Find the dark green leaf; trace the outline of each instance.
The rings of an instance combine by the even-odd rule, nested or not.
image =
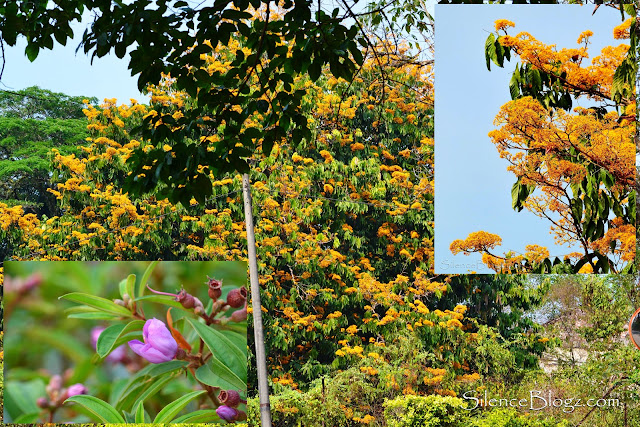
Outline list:
[[[197,321],[198,320],[186,319],[190,323],[213,354],[213,357],[219,360],[228,367],[241,379],[246,383],[247,371],[247,359],[244,353],[230,340],[222,333],[211,327]]]
[[[26,46],[25,51],[26,55],[30,62],[32,62],[37,58],[39,51],[39,46],[35,44],[31,43],[30,43]]]
[[[496,55],[494,41],[495,43],[495,37],[493,33],[491,33],[486,40],[485,45],[485,56],[487,69],[490,71],[490,62],[496,59],[494,59]]]

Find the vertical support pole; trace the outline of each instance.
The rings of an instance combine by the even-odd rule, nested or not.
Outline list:
[[[257,370],[258,390],[260,406],[260,418],[262,427],[271,427],[271,420],[267,374],[267,367],[264,343],[264,337],[260,296],[260,287],[259,282],[252,208],[252,201],[250,183],[248,174],[243,174],[242,178],[245,219],[247,238],[248,259],[250,275],[251,292],[251,296],[253,312],[254,332]]]

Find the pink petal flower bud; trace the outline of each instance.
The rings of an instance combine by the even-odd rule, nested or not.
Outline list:
[[[166,326],[162,321],[153,318],[146,321],[143,330],[144,344],[138,340],[133,340],[128,342],[129,346],[134,352],[152,363],[161,363],[169,361],[175,358],[178,348],[177,343]]]
[[[69,387],[67,391],[67,397],[71,397],[76,395],[87,394],[87,390],[85,386],[81,383],[77,383]]]
[[[222,419],[225,421],[230,422],[235,421],[236,417],[238,416],[239,412],[237,409],[224,405],[220,405],[216,410],[217,415]]]

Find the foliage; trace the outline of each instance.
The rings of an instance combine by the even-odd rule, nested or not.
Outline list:
[[[547,334],[561,337],[565,348],[582,347],[596,352],[612,350],[620,346],[620,336],[626,334],[628,319],[635,307],[630,298],[640,295],[636,276],[617,275],[609,276],[552,276],[545,280],[551,289],[546,296],[542,314],[545,318]]]
[[[248,172],[246,157],[253,155],[260,137],[263,152],[268,155],[274,144],[286,135],[294,145],[310,138],[310,130],[300,104],[304,91],[299,88],[292,90],[293,78],[307,76],[314,81],[320,77],[322,68],[327,65],[334,77],[350,80],[363,59],[360,47],[374,48],[365,35],[358,38],[358,25],[345,26],[345,20],[353,14],[348,3],[343,3],[350,11],[348,15],[339,15],[339,8],[329,14],[320,9],[314,11],[310,2],[283,1],[278,7],[259,0],[219,0],[210,5],[191,7],[188,2],[180,0],[160,1],[156,6],[145,0],[127,2],[104,0],[67,0],[55,5],[44,0],[34,1],[0,1],[0,30],[2,41],[14,46],[19,35],[28,39],[25,53],[32,62],[43,48],[52,49],[56,41],[64,45],[73,34],[70,23],[80,20],[85,9],[94,12],[94,21],[84,34],[82,44],[86,53],[101,57],[112,51],[120,58],[128,56],[132,75],[137,75],[140,91],[150,84],[159,84],[163,74],[173,76],[177,88],[188,93],[192,101],[177,119],[159,107],[156,115],[148,116],[139,131],[142,137],[150,139],[152,152],[136,151],[131,160],[134,172],[132,180],[127,181],[127,190],[139,194],[154,190],[158,183],[171,189],[163,195],[186,206],[193,194],[200,202],[213,192],[208,178],[209,172],[218,178],[229,172]],[[230,39],[241,40],[233,59],[224,69],[206,71],[206,54],[220,47],[226,47]],[[262,135],[243,130],[257,115],[262,115]],[[166,159],[162,146],[174,142],[177,161]],[[143,179],[134,179],[149,166],[163,169],[164,173],[153,174]],[[190,137],[197,150],[184,150],[180,141]],[[213,143],[206,138],[217,133],[220,138]],[[198,165],[207,165],[203,171]],[[193,155],[195,162],[188,161]]]
[[[34,213],[39,216],[43,215],[52,216],[58,213],[55,198],[46,191],[51,186],[49,174],[49,153],[52,148],[56,148],[66,155],[78,153],[77,145],[83,143],[88,134],[83,113],[82,97],[71,97],[35,87],[31,87],[17,92],[0,91],[0,200],[11,205],[21,205],[28,212]],[[1,248],[0,258],[11,251]]]
[[[461,277],[433,276],[433,151],[432,142],[433,122],[431,68],[423,63],[415,63],[401,45],[391,56],[367,55],[359,76],[351,83],[325,74],[314,83],[306,79],[294,79],[294,85],[307,91],[302,103],[314,136],[304,145],[293,146],[286,140],[278,141],[269,157],[258,155],[251,159],[256,236],[263,300],[267,352],[272,385],[276,390],[309,389],[302,401],[315,409],[320,393],[314,379],[343,370],[336,378],[335,405],[345,405],[344,388],[354,392],[353,402],[368,402],[377,412],[344,406],[334,417],[382,419],[384,397],[405,393],[453,395],[481,379],[479,372],[515,381],[521,369],[532,367],[545,347],[531,322],[521,314],[538,304],[540,291],[529,288],[521,276],[493,276]],[[187,211],[156,194],[133,199],[119,189],[128,175],[134,173],[127,162],[134,147],[148,147],[147,142],[134,139],[129,130],[157,110],[137,103],[118,106],[110,99],[98,108],[86,105],[91,137],[78,159],[54,153],[56,196],[67,211],[60,218],[31,218],[14,208],[4,208],[3,229],[8,239],[16,243],[15,257],[28,257],[32,252],[49,259],[149,259],[244,259],[246,248],[240,177],[234,174],[218,180],[211,174],[213,194],[202,203],[193,199]],[[152,103],[179,117],[191,99],[168,78],[159,86],[151,87]],[[208,68],[217,69],[234,60],[236,42],[231,40],[229,49],[219,49],[207,58]],[[505,370],[503,353],[489,354],[497,345],[506,347],[513,370]],[[162,148],[167,158],[173,158],[175,148],[168,144]]]
[[[239,285],[246,283],[246,263],[175,263],[154,269],[156,263],[104,263],[89,265],[76,262],[54,263],[31,262],[27,263],[7,263],[4,287],[7,304],[7,318],[11,331],[5,342],[7,368],[5,398],[7,422],[65,421],[78,422],[92,420],[105,423],[191,421],[221,422],[216,410],[226,404],[235,408],[241,401],[231,402],[221,392],[235,390],[246,400],[246,319],[236,319],[230,298]],[[148,285],[158,287],[163,283],[172,290],[179,283],[189,289],[181,291],[176,300],[163,295],[144,295]],[[135,339],[141,339],[168,356],[161,362],[134,348]],[[207,295],[207,282],[207,272],[226,282],[215,300]],[[81,304],[61,310],[59,299]],[[190,292],[204,303],[189,304]],[[97,295],[118,295],[115,299],[102,298]],[[126,351],[127,343],[140,357]],[[89,332],[89,327],[98,325],[100,329]],[[139,277],[131,271],[142,271]]]
[[[222,128],[217,121],[228,112],[204,107],[212,93],[201,90],[196,98],[174,72],[151,87],[152,105],[117,105],[116,100],[106,100],[101,106],[85,105],[90,135],[77,157],[52,151],[53,193],[63,211],[56,217],[30,215],[21,207],[0,205],[0,239],[11,243],[14,259],[189,259],[245,260],[246,246],[240,175],[222,175],[213,167],[207,149],[220,154],[237,135],[247,136],[246,145],[257,149],[249,157],[263,306],[271,389],[274,424],[283,426],[358,425],[385,425],[384,404],[402,395],[405,402],[424,400],[451,402],[465,390],[511,389],[526,383],[537,367],[538,357],[556,343],[543,335],[531,315],[542,302],[549,285],[519,276],[433,276],[433,84],[430,63],[418,61],[405,46],[384,40],[363,53],[363,66],[353,81],[337,77],[330,67],[319,67],[317,79],[294,75],[284,92],[301,94],[299,111],[312,133],[298,144],[290,133],[278,136],[269,149],[267,110],[246,117],[246,121]],[[198,61],[181,74],[189,78],[199,77],[205,86],[245,65],[252,48],[243,37],[229,36],[228,43],[206,45],[198,51]],[[486,416],[468,411],[450,414],[464,425],[499,423],[534,426],[557,425],[526,415],[489,411]],[[153,139],[186,134],[184,117],[197,110],[204,122],[214,121],[177,142]],[[158,186],[148,194],[136,198],[122,189],[135,177]],[[160,118],[165,124],[154,138],[142,138],[133,130],[145,122],[157,123]],[[245,80],[249,95],[262,91],[260,64]],[[187,167],[185,155],[194,154],[188,166],[190,172],[169,185],[161,183]],[[257,399],[248,399],[249,423],[259,420]],[[137,168],[135,153],[148,153],[156,162]],[[605,382],[600,378],[590,384],[582,373],[584,394]],[[171,298],[147,295],[148,299],[179,307]],[[194,326],[175,320],[186,338]],[[477,237],[489,245],[500,239],[486,233]],[[263,8],[251,25],[256,29],[265,18]],[[169,279],[156,287],[167,290],[176,284]],[[152,409],[157,412],[170,401],[168,397]],[[273,87],[268,94],[276,99],[281,87]],[[186,394],[190,389],[169,389],[169,393]],[[602,360],[610,362],[620,353],[611,353]],[[635,364],[631,351],[622,360]],[[190,188],[179,183],[182,178],[192,181]],[[270,60],[285,52],[281,45]],[[249,372],[249,389],[252,385],[254,372]],[[117,298],[115,285],[108,296]],[[100,396],[109,401],[108,389]],[[610,369],[622,369],[617,361]],[[91,295],[108,295],[97,290]],[[254,369],[250,353],[249,370]]]
[[[450,427],[461,425],[467,421],[468,415],[465,411],[465,403],[462,399],[448,396],[408,396],[398,397],[385,403],[385,418],[389,427],[409,427],[413,426],[436,427]]]
[[[567,420],[549,419],[543,419],[541,420],[520,415],[513,409],[499,409],[488,412],[485,416],[478,420],[474,420],[473,427],[568,427],[571,425]]]
[[[592,31],[583,31],[578,40],[579,48],[556,50],[555,45],[547,46],[524,31],[512,37],[506,30],[515,23],[502,19],[496,21],[496,32],[487,38],[485,52],[488,69],[492,62],[501,67],[514,54],[520,58],[509,84],[512,100],[503,105],[494,122],[499,128],[488,133],[501,156],[511,164],[508,168],[518,178],[512,189],[513,208],[518,211],[526,208],[534,214],[551,222],[551,229],[558,244],[576,245],[581,250],[551,261],[548,249],[537,245],[527,245],[525,254],[506,253],[502,257],[491,250],[502,243],[499,236],[481,231],[470,234],[466,239],[453,241],[450,248],[453,253],[481,252],[483,263],[497,272],[596,272],[633,272],[635,253],[635,192],[633,186],[636,172],[633,164],[636,110],[635,81],[637,66],[635,62],[635,33],[628,30],[635,16],[635,8],[628,4],[620,8],[624,22],[613,30],[616,39],[631,38],[631,43],[605,47],[589,66],[582,66],[583,59],[588,58],[588,46]],[[595,105],[589,108],[577,107],[571,113],[572,101],[588,97]]]

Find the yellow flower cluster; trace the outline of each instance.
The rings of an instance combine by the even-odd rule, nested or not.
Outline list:
[[[495,27],[496,31],[504,30],[508,27],[514,27],[515,25],[513,22],[505,19],[499,19],[495,21]]]
[[[474,252],[479,252],[486,251],[502,244],[502,239],[498,235],[482,231],[470,233],[465,240],[456,240],[450,244],[450,251],[454,254],[462,252],[466,254]]]

